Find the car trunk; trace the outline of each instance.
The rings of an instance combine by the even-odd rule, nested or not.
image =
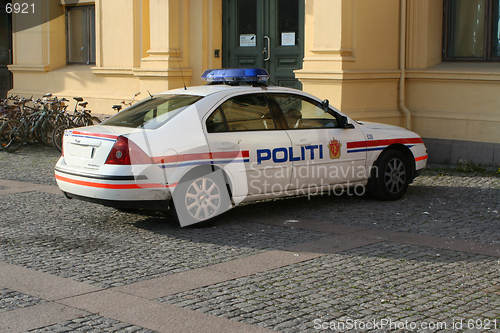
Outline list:
[[[66,130],[63,143],[64,157],[65,163],[69,166],[73,166],[82,168],[99,169],[105,162],[117,138],[121,135],[130,133],[131,129],[129,128],[105,126],[95,126],[91,127],[81,128]]]

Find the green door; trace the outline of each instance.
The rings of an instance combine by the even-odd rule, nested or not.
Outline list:
[[[270,74],[272,84],[300,89],[302,85],[295,77],[293,71],[301,68],[303,59],[304,29],[304,0],[225,0],[223,11],[223,67],[230,68],[261,67],[266,69]]]

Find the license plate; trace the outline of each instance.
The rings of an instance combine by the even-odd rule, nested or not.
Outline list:
[[[75,156],[86,158],[93,158],[93,152],[94,148],[90,146],[86,146],[74,144],[70,144],[68,154]]]

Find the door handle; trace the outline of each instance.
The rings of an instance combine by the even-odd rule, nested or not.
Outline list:
[[[296,146],[307,146],[312,144],[311,141],[310,141],[306,139],[301,139],[300,141],[295,143]]]
[[[269,60],[271,56],[270,45],[270,38],[268,36],[264,36],[264,37],[267,41],[267,47],[264,47],[263,53],[267,52],[267,58],[264,59],[264,61],[268,61]]]
[[[223,150],[228,150],[235,149],[236,145],[232,143],[228,142],[223,142],[215,147],[218,149]]]

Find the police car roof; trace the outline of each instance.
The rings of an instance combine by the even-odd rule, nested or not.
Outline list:
[[[186,89],[182,88],[175,89],[163,92],[157,95],[169,95],[173,94],[186,95],[206,96],[217,93],[248,92],[255,92],[259,91],[264,92],[288,92],[303,93],[303,92],[295,89],[276,86],[272,87],[264,86],[249,86],[247,85],[235,86],[223,84],[217,85],[211,85],[207,85],[188,87]]]

